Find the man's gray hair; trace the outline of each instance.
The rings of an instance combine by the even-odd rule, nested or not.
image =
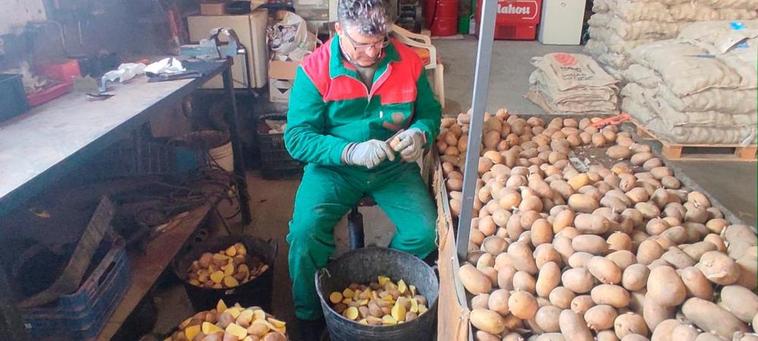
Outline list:
[[[343,27],[356,27],[361,34],[370,35],[385,35],[389,29],[390,19],[386,11],[384,0],[339,0],[338,11],[338,20]]]

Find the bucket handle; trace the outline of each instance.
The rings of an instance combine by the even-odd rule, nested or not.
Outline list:
[[[327,276],[330,278],[332,277],[331,273],[329,272],[327,268],[326,269],[325,267],[318,270],[319,274],[319,277],[326,275]]]

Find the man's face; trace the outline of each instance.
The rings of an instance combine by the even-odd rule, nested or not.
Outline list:
[[[385,35],[367,35],[360,33],[358,29],[350,25],[343,26],[339,23],[335,23],[335,29],[340,37],[340,43],[342,51],[348,60],[354,64],[361,67],[368,67],[374,65],[382,58],[384,49],[390,43]]]

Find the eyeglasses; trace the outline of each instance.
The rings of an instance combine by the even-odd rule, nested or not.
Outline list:
[[[358,43],[351,37],[346,33],[348,32],[343,32],[345,37],[348,39],[356,51],[363,52],[367,50],[372,47],[377,50],[381,50],[387,47],[390,43],[389,39],[386,35],[383,40],[379,42],[375,43],[366,43],[362,44]]]

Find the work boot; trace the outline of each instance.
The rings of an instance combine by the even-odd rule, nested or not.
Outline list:
[[[325,320],[323,318],[316,320],[305,320],[297,319],[297,338],[294,340],[301,341],[318,341],[322,340],[322,336],[325,332],[326,328]]]

